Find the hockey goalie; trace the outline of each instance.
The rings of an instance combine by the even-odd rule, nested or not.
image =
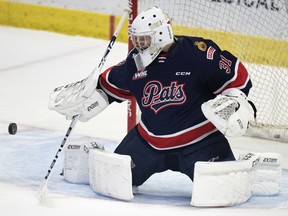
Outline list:
[[[134,47],[125,60],[100,74],[97,85],[90,96],[83,97],[66,106],[64,103],[49,107],[71,119],[75,116],[79,116],[79,120],[85,122],[102,112],[109,104],[126,100],[135,97],[141,112],[141,120],[122,140],[113,153],[109,153],[98,147],[90,147],[88,155],[80,151],[90,169],[85,171],[87,178],[81,181],[88,182],[96,192],[104,195],[126,200],[133,199],[132,186],[140,186],[153,174],[163,172],[167,170],[178,171],[188,176],[194,183],[191,204],[197,206],[222,206],[237,205],[247,201],[254,194],[270,195],[278,193],[280,189],[281,163],[280,155],[269,153],[254,153],[236,160],[226,137],[235,137],[242,136],[246,131],[249,125],[249,120],[255,115],[256,109],[248,101],[247,97],[252,86],[252,82],[244,65],[238,58],[226,50],[221,50],[219,46],[211,40],[198,37],[173,35],[171,22],[167,15],[158,7],[154,7],[140,13],[133,22],[129,30],[129,34]],[[66,178],[72,182],[78,182],[77,169],[83,165],[70,166],[73,160],[66,160]],[[74,172],[67,174],[69,170],[67,166]],[[241,194],[238,190],[244,190]],[[85,148],[80,145],[80,149]]]

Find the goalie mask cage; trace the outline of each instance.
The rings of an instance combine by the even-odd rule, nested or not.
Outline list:
[[[219,45],[221,49],[228,50],[240,59],[248,69],[253,85],[248,98],[253,101],[257,108],[257,119],[251,122],[248,130],[247,135],[282,141],[288,141],[288,0],[129,0],[129,5],[132,10],[129,19],[130,24],[137,14],[142,11],[154,6],[160,7],[171,19],[173,28],[174,35],[189,35],[211,39]],[[129,102],[128,130],[132,128],[135,124],[135,119],[137,115],[135,101]]]

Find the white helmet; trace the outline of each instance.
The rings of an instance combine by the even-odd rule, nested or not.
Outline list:
[[[129,30],[129,33],[134,46],[138,51],[139,53],[134,56],[134,59],[138,70],[144,70],[158,55],[166,45],[173,42],[173,35],[172,28],[170,23],[170,19],[162,12],[163,11],[156,6],[152,8],[140,13],[135,19],[132,24]]]

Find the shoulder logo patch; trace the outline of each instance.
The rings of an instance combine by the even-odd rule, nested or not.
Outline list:
[[[195,43],[194,41],[194,45],[198,47],[198,49],[204,52],[207,50],[207,46],[206,43],[205,43],[202,41],[198,42],[197,40]]]

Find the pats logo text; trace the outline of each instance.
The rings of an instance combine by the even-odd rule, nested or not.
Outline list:
[[[186,100],[186,95],[184,91],[184,84],[179,84],[175,81],[171,82],[169,86],[163,86],[161,82],[157,81],[149,81],[145,86],[143,92],[143,96],[141,102],[143,107],[148,107],[154,111],[156,113],[166,107],[171,106],[179,105],[183,104]]]

